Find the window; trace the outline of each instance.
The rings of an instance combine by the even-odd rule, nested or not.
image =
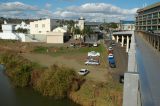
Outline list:
[[[46,27],[45,26],[45,24],[42,24],[42,28]]]
[[[38,24],[35,24],[35,28],[38,28]]]

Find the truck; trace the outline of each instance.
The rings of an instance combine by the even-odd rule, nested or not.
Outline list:
[[[115,60],[113,54],[110,54],[108,57],[109,66],[112,68],[116,68],[116,65]]]

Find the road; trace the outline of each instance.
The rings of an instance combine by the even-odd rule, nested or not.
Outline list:
[[[125,47],[120,47],[122,46],[118,43],[117,42],[115,46],[112,46],[114,51],[114,54],[116,62],[116,68],[109,68],[109,69],[112,74],[113,79],[120,81],[119,80],[119,75],[123,75],[127,70],[128,62],[128,55],[125,50]],[[110,41],[107,41],[106,39],[105,43],[107,47],[107,49],[110,45]]]
[[[138,71],[140,75],[140,83],[142,96],[143,106],[160,106],[160,53],[155,50],[149,43],[142,38],[142,36],[138,35],[135,34],[136,42],[136,56],[138,67]]]

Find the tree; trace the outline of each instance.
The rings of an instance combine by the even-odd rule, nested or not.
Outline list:
[[[109,26],[112,28],[116,29],[117,27],[118,29],[117,23],[111,22]]]
[[[85,26],[83,30],[83,34],[86,35],[94,34],[93,33],[93,29],[92,31],[91,27],[87,26]]]
[[[16,32],[21,33],[27,33],[29,31],[27,29],[19,28],[16,30]]]

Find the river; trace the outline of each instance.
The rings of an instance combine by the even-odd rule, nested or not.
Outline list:
[[[79,106],[70,100],[69,99],[57,100],[53,99],[55,98],[47,97],[43,96],[33,90],[34,89],[28,88],[14,88],[11,84],[7,76],[6,77],[2,69],[2,67],[0,64],[0,106]]]

